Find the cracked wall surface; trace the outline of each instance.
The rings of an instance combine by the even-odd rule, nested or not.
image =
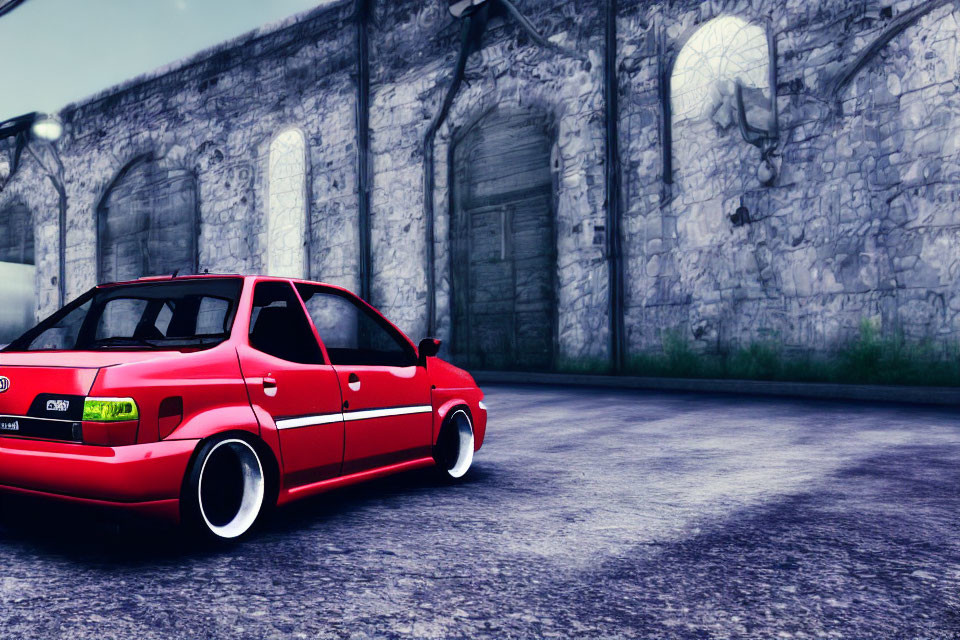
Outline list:
[[[887,44],[837,97],[823,92],[832,77],[901,13],[920,3],[861,2],[699,3],[622,7],[620,22],[621,94],[624,98],[621,123],[626,204],[627,326],[631,352],[658,347],[664,328],[680,332],[707,351],[721,351],[753,341],[769,340],[800,351],[825,351],[856,335],[862,320],[874,321],[887,335],[901,332],[909,339],[957,340],[960,323],[957,184],[960,134],[958,51],[960,13],[954,3],[934,10]],[[774,157],[780,172],[772,186],[762,186],[756,174],[761,152],[744,142],[736,126],[709,119],[672,123],[673,184],[664,185],[661,157],[663,130],[657,91],[658,66],[675,55],[698,26],[719,15],[737,15],[776,33],[780,140]],[[738,225],[729,219],[743,205],[749,212],[750,223]]]

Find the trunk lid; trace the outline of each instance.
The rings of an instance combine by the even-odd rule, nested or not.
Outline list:
[[[0,388],[5,386],[7,390],[0,390],[0,416],[25,416],[69,420],[79,420],[82,415],[83,398],[88,395],[101,368],[128,363],[175,357],[180,352],[136,351],[121,351],[105,350],[84,352],[70,351],[21,352],[0,353]],[[67,399],[67,404],[55,402]],[[47,409],[49,400],[55,401]],[[0,424],[0,436],[3,430]]]
[[[0,361],[0,388],[7,386],[6,391],[0,393],[0,415],[11,416],[26,416],[77,419],[72,417],[74,402],[69,402],[69,406],[64,410],[62,404],[56,406],[56,411],[47,411],[46,403],[41,407],[35,407],[35,401],[44,396],[60,399],[75,400],[82,413],[82,398],[87,395],[98,373],[98,368],[10,365]]]

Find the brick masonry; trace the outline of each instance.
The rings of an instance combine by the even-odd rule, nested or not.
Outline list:
[[[947,342],[960,339],[960,219],[957,184],[960,177],[960,10],[954,2],[932,9],[872,56],[837,97],[830,83],[862,50],[921,2],[877,0],[654,2],[619,0],[617,12],[623,275],[624,348],[628,354],[659,348],[665,328],[678,332],[708,352],[772,338],[794,350],[822,352],[851,337],[866,318],[886,332]],[[604,160],[607,137],[603,79],[605,3],[582,0],[516,0],[517,7],[553,42],[585,54],[586,62],[537,45],[509,19],[495,18],[467,66],[466,79],[435,141],[434,264],[427,266],[422,139],[443,98],[460,47],[460,28],[440,0],[375,2],[370,23],[371,300],[415,339],[427,333],[427,296],[434,295],[438,335],[448,343],[452,334],[450,146],[493,110],[528,110],[541,115],[555,133],[556,323],[556,362],[607,359],[610,355],[610,258],[603,231],[608,223]],[[65,135],[58,144],[67,196],[66,293],[70,299],[97,282],[97,212],[126,168],[146,156],[162,171],[195,175],[197,196],[198,267],[213,272],[262,272],[267,256],[268,155],[272,140],[292,126],[302,131],[307,149],[305,250],[308,276],[359,290],[359,258],[357,102],[358,50],[354,3],[340,2],[237,39],[64,109]],[[661,79],[687,40],[706,20],[734,14],[775,35],[780,138],[771,158],[778,174],[770,187],[759,183],[760,149],[745,142],[734,120],[673,121],[670,140],[660,97]],[[31,156],[0,197],[0,211],[26,204],[34,218],[39,316],[57,308],[58,196]],[[750,222],[736,225],[730,218],[743,205]],[[663,153],[673,158],[671,176],[664,175]],[[428,291],[427,268],[433,269],[435,291]]]

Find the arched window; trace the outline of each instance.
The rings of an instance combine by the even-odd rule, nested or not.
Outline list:
[[[189,170],[165,167],[148,155],[135,160],[122,170],[105,195],[98,208],[99,280],[103,282],[128,280],[146,276],[195,272],[197,268],[197,238],[198,200],[196,179]]]
[[[289,129],[276,136],[269,148],[267,248],[266,271],[268,275],[301,278],[306,277],[306,257],[305,246],[306,224],[306,146],[304,136],[299,130]]]
[[[720,16],[706,23],[693,34],[677,56],[671,76],[671,106],[674,120],[698,120],[711,116],[722,104],[732,105],[734,82],[739,80],[744,87],[769,91],[769,49],[764,29],[735,16]]]

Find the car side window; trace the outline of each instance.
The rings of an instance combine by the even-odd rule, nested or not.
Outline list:
[[[301,305],[292,286],[285,282],[261,282],[256,285],[251,316],[249,341],[252,347],[260,351],[284,360],[304,364],[323,364],[323,359],[321,351]]]
[[[313,285],[298,284],[297,289],[302,298],[333,365],[412,366],[416,364],[416,353],[409,343],[391,326],[351,296],[342,292]]]

